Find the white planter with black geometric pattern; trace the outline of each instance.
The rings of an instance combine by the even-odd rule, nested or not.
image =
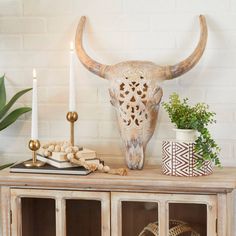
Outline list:
[[[190,177],[197,176],[204,176],[212,174],[213,170],[211,161],[205,161],[205,162],[201,168],[197,168],[197,164],[196,160],[198,156],[193,150],[194,148],[194,142],[186,142],[174,141],[168,140],[170,141],[163,141],[162,146],[162,169],[163,173],[167,175],[178,176]]]

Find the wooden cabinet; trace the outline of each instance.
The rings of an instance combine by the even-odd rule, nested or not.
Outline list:
[[[196,232],[201,236],[233,236],[232,227],[233,220],[232,193],[236,185],[236,168],[217,169],[213,175],[205,177],[191,178],[168,177],[161,174],[160,168],[150,168],[140,171],[129,171],[129,175],[125,177],[96,173],[86,176],[45,175],[35,174],[13,174],[6,170],[0,172],[1,196],[2,236],[73,236],[77,235],[88,236],[138,236],[143,229],[151,223],[155,223],[160,236],[169,236],[168,232],[171,224],[176,221],[185,222]],[[185,233],[186,236],[191,235],[190,233]]]
[[[13,188],[10,190],[12,227],[11,226],[12,235],[27,236],[65,236],[63,235],[72,236],[77,235],[110,236],[110,194],[106,192],[66,191],[50,190],[20,189]]]

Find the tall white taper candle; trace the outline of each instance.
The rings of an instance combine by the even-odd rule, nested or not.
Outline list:
[[[37,81],[36,77],[37,77],[35,68],[34,70],[33,68],[33,83],[32,100],[32,115],[31,138],[33,140],[37,140],[38,138],[38,113],[37,90]]]
[[[75,81],[74,64],[74,49],[73,42],[71,42],[70,45],[70,72],[69,89],[69,111],[74,112],[76,111],[76,105],[75,101],[76,97],[75,92]]]

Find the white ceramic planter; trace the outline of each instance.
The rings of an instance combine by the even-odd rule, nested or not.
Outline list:
[[[176,133],[176,141],[180,141],[195,142],[195,141],[197,138],[197,131],[192,129],[174,129]]]

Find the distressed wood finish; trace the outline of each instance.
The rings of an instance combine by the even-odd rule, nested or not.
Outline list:
[[[232,192],[236,186],[236,168],[230,168],[216,169],[211,176],[192,178],[169,177],[161,174],[161,168],[148,167],[142,171],[129,171],[129,176],[114,176],[101,173],[94,173],[85,177],[85,176],[50,175],[30,174],[21,174],[9,173],[8,169],[1,171],[0,179],[1,191],[2,227],[4,236],[20,236],[22,224],[21,217],[21,197],[44,198],[55,199],[56,205],[56,236],[66,236],[65,199],[97,200],[101,202],[102,228],[103,236],[114,236],[121,235],[121,227],[122,223],[121,216],[121,201],[128,201],[157,202],[159,207],[158,212],[160,228],[160,235],[168,236],[169,203],[182,203],[205,204],[207,207],[207,236],[232,236],[232,217],[233,213],[232,196]],[[182,217],[185,219],[192,217],[191,212],[184,210],[179,210],[179,206],[174,210],[170,211],[173,217]],[[10,210],[12,210],[12,226],[10,223]],[[110,218],[112,223],[112,227],[110,230]],[[216,227],[216,218],[218,223]],[[218,234],[215,233],[217,228]]]
[[[208,193],[220,193],[231,192],[236,186],[236,168],[216,168],[211,176],[191,178],[185,177],[170,177],[162,174],[161,166],[154,167],[150,166],[141,171],[137,170],[128,171],[128,176],[109,175],[102,173],[92,173],[87,176],[45,175],[39,174],[9,173],[8,169],[1,171],[0,180],[0,186],[17,186],[26,188],[31,187],[56,189],[63,188],[69,189],[90,190],[90,189],[102,191],[125,191],[156,192],[175,192]],[[119,167],[110,165],[113,168]]]
[[[76,34],[75,45],[78,57],[83,65],[91,72],[110,81],[110,87],[109,91],[111,99],[111,103],[116,110],[119,127],[125,151],[125,157],[127,166],[131,169],[143,169],[145,158],[145,149],[154,132],[158,115],[159,106],[163,94],[161,86],[162,81],[175,78],[185,73],[195,66],[200,59],[205,49],[207,41],[207,26],[205,18],[202,14],[199,18],[200,20],[201,32],[199,42],[195,50],[188,58],[173,66],[161,66],[149,61],[127,61],[112,65],[104,65],[93,60],[86,52],[83,47],[82,39],[83,35],[83,31],[86,19],[83,15],[80,20]]]
[[[10,210],[11,212],[11,206],[10,199],[11,201],[10,192],[10,187],[6,186],[5,187],[1,187],[0,191],[1,195],[1,202],[0,206],[1,214],[1,223],[2,227],[1,228],[2,236],[11,236],[11,230],[10,226],[11,216]]]

